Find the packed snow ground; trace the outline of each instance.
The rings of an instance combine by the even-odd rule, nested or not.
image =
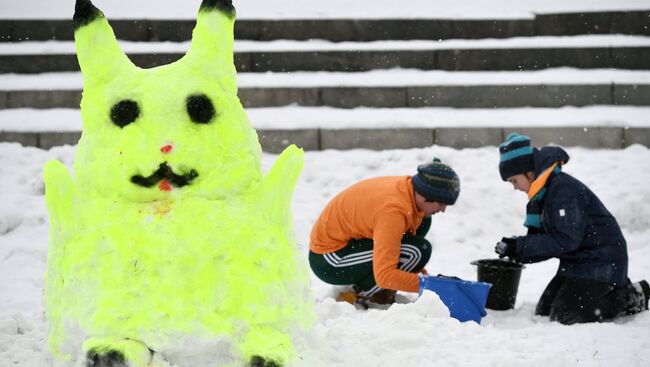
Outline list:
[[[413,294],[399,294],[399,303],[388,310],[359,311],[349,305],[334,302],[332,297],[340,288],[327,285],[313,277],[312,283],[319,319],[312,331],[297,340],[298,358],[288,366],[539,366],[646,366],[650,364],[650,312],[599,324],[564,326],[533,315],[534,306],[541,292],[554,273],[557,263],[553,260],[527,266],[523,272],[515,310],[489,312],[480,324],[459,322],[446,316],[446,309],[435,296],[423,297],[416,301]],[[498,156],[496,147],[457,150],[434,146],[423,149],[372,151],[362,150],[306,152],[304,169],[296,188],[292,205],[296,234],[300,250],[306,255],[309,232],[320,211],[331,197],[354,182],[365,178],[384,175],[413,174],[416,166],[437,156],[455,168],[461,179],[461,195],[456,205],[435,216],[428,238],[435,247],[428,271],[475,280],[476,268],[469,264],[471,260],[494,257],[493,246],[502,236],[524,233],[525,196],[500,180],[497,168]],[[0,143],[0,257],[0,366],[47,367],[46,326],[42,302],[43,281],[48,248],[48,215],[44,204],[42,166],[48,159],[58,159],[71,166],[75,147],[61,147],[46,151],[11,143]],[[630,277],[634,280],[650,277],[650,189],[650,149],[635,145],[623,150],[591,150],[579,148],[568,148],[571,160],[564,170],[582,180],[593,189],[618,220],[628,241],[630,260]],[[270,167],[277,156],[265,154],[263,158],[264,171]]]

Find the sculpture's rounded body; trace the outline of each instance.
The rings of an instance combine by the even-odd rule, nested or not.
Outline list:
[[[237,97],[236,75],[232,60],[234,10],[227,0],[203,1],[188,55],[172,64],[146,70],[135,67],[121,51],[103,14],[86,0],[78,0],[75,18],[75,39],[84,81],[82,112],[84,127],[75,158],[74,179],[60,162],[50,161],[45,168],[46,198],[51,221],[46,298],[52,353],[60,360],[75,361],[82,352],[93,358],[113,349],[121,353],[133,366],[148,366],[152,350],[182,367],[195,364],[183,349],[221,354],[230,350],[231,358],[259,356],[281,362],[293,356],[290,334],[294,327],[308,325],[314,315],[308,292],[309,275],[293,239],[289,207],[293,190],[303,164],[303,152],[293,145],[285,150],[265,177],[260,170],[261,147]]]

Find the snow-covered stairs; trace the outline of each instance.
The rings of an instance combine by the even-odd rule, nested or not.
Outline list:
[[[650,11],[569,14],[549,14],[521,20],[325,20],[239,21],[236,26],[235,62],[239,72],[240,97],[260,135],[264,150],[276,152],[292,141],[308,149],[401,148],[439,144],[459,147],[498,143],[512,129],[528,132],[539,143],[550,141],[572,145],[618,148],[634,143],[650,145],[650,107]],[[51,20],[0,20],[0,138],[44,147],[77,141],[79,128],[78,119],[63,121],[61,114],[72,116],[79,104],[81,85],[69,21]],[[138,66],[149,67],[177,60],[186,51],[193,22],[182,20],[110,20],[124,50]],[[539,116],[559,122],[549,130]],[[20,114],[31,107],[39,110]]]
[[[352,72],[397,68],[410,68],[424,70],[470,71],[491,71],[536,70],[555,67],[598,68],[616,68],[642,70],[650,68],[650,42],[647,36],[637,35],[581,35],[577,36],[549,36],[519,37],[504,39],[458,40],[425,40],[332,42],[321,40],[296,41],[290,40],[252,41],[240,40],[236,41],[234,62],[239,72],[343,71]],[[79,71],[73,41],[29,41],[13,43],[0,43],[0,73],[34,73]],[[142,42],[122,41],[122,48],[137,66],[148,68],[172,62],[182,57],[189,46],[189,42]]]
[[[532,107],[547,108],[567,106],[609,105],[626,106],[650,106],[650,70],[596,69],[555,68],[536,71],[474,71],[470,72],[408,69],[381,69],[364,72],[308,72],[296,71],[289,73],[239,73],[239,97],[245,107],[255,108],[294,105],[315,107],[324,106],[339,108],[373,107],[380,108],[452,107],[457,108],[499,108]],[[75,108],[79,106],[82,86],[82,78],[79,72],[40,73],[36,74],[0,74],[0,85],[8,88],[0,91],[0,109],[19,108]]]
[[[645,10],[633,11],[582,12],[558,14],[538,14],[531,18],[519,19],[470,19],[397,19],[290,19],[269,20],[238,19],[235,25],[235,38],[241,40],[257,40],[266,41],[284,39],[300,40],[321,39],[337,42],[350,41],[405,40],[419,39],[425,40],[503,38],[541,36],[559,36],[593,34],[607,34],[650,35],[649,23],[650,8]],[[195,23],[191,20],[171,19],[117,19],[111,16],[110,23],[117,37],[122,40],[142,42],[161,41],[181,42],[189,39]],[[64,41],[73,39],[72,20],[50,19],[3,19],[0,23],[0,42],[19,42],[31,40],[55,40]]]

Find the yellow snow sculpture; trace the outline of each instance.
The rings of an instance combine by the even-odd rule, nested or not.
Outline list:
[[[60,161],[49,161],[45,167],[46,199],[51,221],[45,300],[50,329],[49,342],[53,355],[62,365],[84,363],[88,366],[152,366],[163,361],[182,367],[247,363],[262,366],[280,365],[293,357],[292,333],[310,325],[314,316],[307,271],[294,240],[289,207],[293,189],[303,165],[303,152],[294,146],[287,147],[266,176],[260,172],[261,147],[237,96],[236,71],[233,62],[233,39],[234,9],[230,0],[204,0],[200,8],[189,52],[177,62],[150,69],[137,68],[122,52],[104,15],[87,0],[77,0],[74,19],[76,49],[84,80],[82,103],[83,131],[75,157],[73,178]]]

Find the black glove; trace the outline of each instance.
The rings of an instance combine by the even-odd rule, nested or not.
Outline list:
[[[508,237],[503,237],[501,241],[496,244],[495,249],[495,253],[499,254],[499,258],[508,257],[514,260],[518,259],[518,256],[516,242],[516,238]]]

